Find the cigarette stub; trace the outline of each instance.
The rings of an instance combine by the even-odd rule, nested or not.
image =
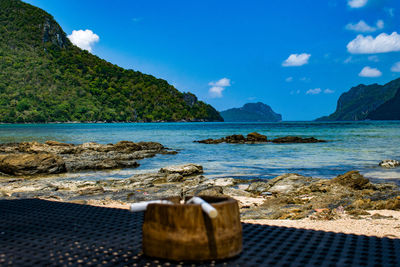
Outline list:
[[[204,200],[202,198],[198,197],[193,197],[186,203],[192,203],[201,205],[202,210],[206,213],[207,213],[210,218],[214,218],[217,217],[218,213],[216,209]]]
[[[154,200],[152,201],[147,201],[135,203],[131,204],[130,209],[130,211],[135,212],[144,211],[146,210],[148,205],[153,203],[166,204],[174,204],[170,201],[166,200]]]

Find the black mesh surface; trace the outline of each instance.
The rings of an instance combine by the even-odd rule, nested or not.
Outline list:
[[[96,207],[76,204],[54,202],[32,199],[22,200],[0,200],[0,266],[7,266],[158,266],[302,266],[400,266],[400,239],[380,238],[282,227],[266,226],[254,224],[243,224],[243,252],[240,256],[226,261],[216,262],[190,263],[169,262],[161,260],[147,258],[141,254],[141,230],[143,219],[143,213],[132,213],[126,210]]]

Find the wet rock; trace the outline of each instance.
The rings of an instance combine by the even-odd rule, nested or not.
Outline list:
[[[242,135],[232,135],[217,139],[208,139],[196,141],[193,142],[208,144],[230,143],[239,144],[245,144],[264,143],[268,142],[279,143],[314,143],[327,142],[327,141],[314,138],[315,137],[304,138],[296,136],[288,136],[274,139],[270,142],[265,135],[260,134],[256,132],[252,132],[254,133],[249,133],[246,138]]]
[[[353,189],[358,190],[371,188],[372,186],[368,179],[364,177],[357,171],[351,171],[341,175],[337,176],[336,178],[332,179],[332,183],[337,183],[343,186],[352,188]]]
[[[137,151],[142,149],[142,146],[133,142],[129,141],[121,141],[117,143],[114,146],[115,151],[124,152],[132,152]]]
[[[252,142],[267,142],[267,136],[260,134],[256,132],[252,132],[247,135],[247,141]]]
[[[380,166],[384,168],[395,168],[400,166],[400,162],[396,160],[391,160],[387,159],[389,160],[384,160],[379,163],[379,167]]]
[[[268,142],[266,136],[258,133],[254,132],[249,134],[245,138],[243,135],[239,134],[232,135],[217,139],[208,139],[196,141],[193,142],[208,144],[230,143],[233,144],[246,144],[263,143]]]
[[[320,140],[313,137],[305,138],[300,137],[296,136],[286,136],[288,137],[284,137],[273,139],[272,142],[275,143],[313,143],[326,142],[328,141],[322,140]]]
[[[157,154],[175,152],[166,149],[163,145],[153,142],[142,142],[136,143],[129,141],[121,141],[115,144],[99,144],[94,142],[90,142],[79,145],[68,144],[55,141],[46,141],[45,143],[33,142],[28,142],[5,144],[0,144],[0,152],[4,156],[16,154],[30,154],[29,158],[39,157],[34,162],[44,161],[39,154],[52,154],[55,156],[60,157],[65,164],[65,168],[60,168],[56,170],[49,169],[49,171],[33,171],[33,173],[56,173],[69,171],[110,169],[123,168],[135,168],[139,165],[136,160],[155,156]],[[9,172],[11,171],[2,173],[8,174],[13,172]],[[28,172],[23,175],[30,175]],[[42,167],[46,170],[46,165]],[[38,167],[33,169],[42,169]]]
[[[44,153],[32,154],[22,153],[20,154],[14,153],[12,154],[0,155],[0,171],[7,174],[17,176],[26,175],[49,174],[53,174],[65,172],[66,168],[65,163],[62,158],[58,156],[51,153]]]
[[[196,141],[193,142],[208,144],[216,144],[223,143],[224,141],[224,139],[223,138],[219,139],[212,139],[210,138],[208,139]]]
[[[201,165],[193,164],[185,164],[187,165],[170,166],[163,168],[161,168],[159,172],[161,173],[172,174],[179,174],[183,176],[188,176],[192,175],[199,174],[203,173],[203,168]]]
[[[229,143],[245,143],[247,141],[245,137],[243,135],[239,134],[239,135],[234,134],[236,135],[227,136],[224,138],[224,142]]]

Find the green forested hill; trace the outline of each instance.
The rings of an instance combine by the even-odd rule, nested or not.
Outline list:
[[[367,119],[370,113],[372,112],[385,102],[393,98],[400,87],[400,79],[396,79],[384,85],[373,84],[371,85],[365,85],[361,84],[352,88],[347,92],[344,93],[338,98],[336,111],[330,115],[316,119],[319,121],[354,121]]]
[[[243,107],[239,108],[234,108],[219,112],[224,119],[224,121],[231,122],[277,122],[282,121],[282,115],[274,112],[271,107],[263,103],[260,102],[256,103],[246,103]]]
[[[0,122],[37,122],[70,121],[174,121],[182,120],[195,121],[203,120],[210,121],[219,121],[223,119],[213,107],[198,100],[193,94],[180,92],[163,80],[136,71],[124,69],[99,58],[75,46],[67,39],[66,35],[51,15],[40,9],[17,0],[0,0]]]

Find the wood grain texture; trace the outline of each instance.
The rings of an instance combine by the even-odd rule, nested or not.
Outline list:
[[[187,204],[183,205],[179,204],[150,204],[147,208],[145,215],[143,227],[143,251],[145,255],[153,257],[179,261],[185,260],[190,261],[212,260],[232,257],[239,254],[242,250],[242,229],[237,201],[227,197],[210,197],[202,196],[203,199],[211,204],[218,212],[218,216],[212,220],[207,214],[203,212],[200,205],[192,204]]]

